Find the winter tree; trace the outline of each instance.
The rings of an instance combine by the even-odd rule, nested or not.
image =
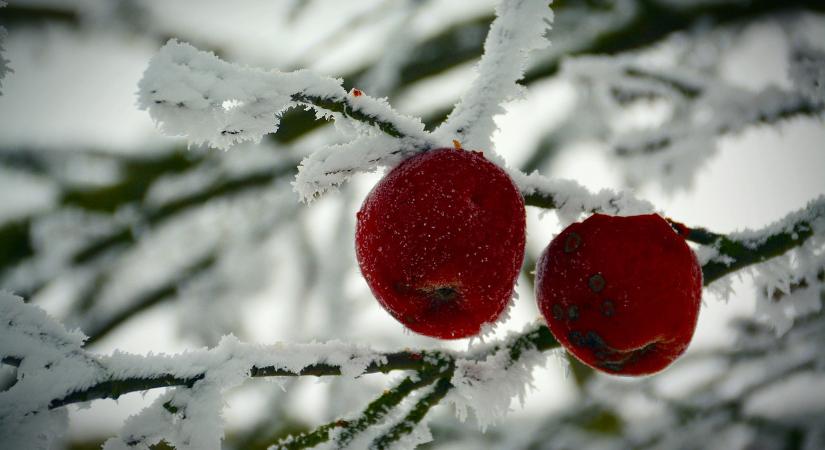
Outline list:
[[[481,1],[414,0],[353,2],[273,0],[268,2],[20,1],[0,7],[0,348],[0,446],[11,449],[502,448],[510,449],[625,448],[825,449],[825,176],[825,19],[822,2],[757,0]],[[443,341],[408,332],[378,305],[358,269],[354,247],[356,212],[376,181],[404,161],[440,146],[479,152],[508,173],[527,205],[527,252],[506,314],[473,338]],[[664,372],[634,379],[595,371],[564,352],[538,312],[534,294],[536,258],[567,225],[597,213],[626,216],[658,212],[688,242],[701,265],[703,292],[698,331],[688,351]]]

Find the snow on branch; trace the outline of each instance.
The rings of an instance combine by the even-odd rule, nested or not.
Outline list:
[[[532,51],[547,47],[550,43],[545,35],[553,19],[553,13],[548,1],[526,0],[503,0],[496,7],[496,17],[491,26],[484,44],[484,53],[478,65],[476,78],[447,119],[435,132],[441,141],[459,140],[466,148],[483,151],[489,156],[494,154],[491,138],[496,128],[494,116],[504,112],[503,103],[517,98],[522,95],[522,87],[516,83],[523,77],[527,64],[528,56]]]
[[[815,48],[809,44],[802,42],[796,42],[792,47],[789,67],[790,77],[797,89],[811,101],[820,105],[825,104],[825,51]]]
[[[701,228],[689,228],[673,221],[675,227],[689,240],[703,245],[700,254],[705,285],[711,284],[727,275],[747,268],[753,276],[759,289],[759,301],[757,305],[757,316],[770,321],[780,335],[788,330],[796,318],[821,308],[820,291],[825,281],[825,196],[820,196],[798,211],[789,214],[784,218],[759,230],[748,230],[726,235],[711,232]]]
[[[2,81],[6,74],[12,70],[9,67],[9,61],[4,58],[3,55],[4,49],[3,45],[7,35],[6,29],[0,26],[0,95],[2,95]]]
[[[163,440],[184,448],[218,448],[222,433],[220,414],[223,392],[242,383],[251,377],[340,375],[354,377],[367,373],[412,370],[415,374],[384,394],[351,420],[340,421],[282,443],[285,448],[303,448],[298,443],[311,444],[333,439],[346,443],[381,421],[413,391],[434,383],[436,387],[412,408],[406,418],[384,430],[382,437],[370,436],[380,448],[413,431],[414,425],[455,386],[459,386],[461,404],[482,415],[490,406],[482,392],[495,392],[498,412],[506,412],[513,394],[522,396],[533,366],[542,362],[541,352],[558,346],[546,326],[537,323],[503,341],[462,354],[442,350],[410,351],[383,353],[342,343],[253,345],[241,343],[232,336],[224,337],[216,347],[173,355],[153,355],[141,356],[121,353],[105,356],[90,354],[82,348],[84,337],[80,332],[68,332],[39,309],[10,294],[1,294],[0,301],[3,322],[0,326],[0,353],[3,363],[17,366],[18,381],[0,395],[0,428],[23,448],[34,447],[31,440],[43,438],[37,428],[44,418],[54,417],[65,421],[64,405],[104,398],[116,398],[126,393],[161,387],[175,387],[137,415],[130,418],[119,435],[107,442],[105,449],[146,448]],[[50,432],[62,428],[49,426]],[[485,398],[484,405],[474,400]],[[514,366],[520,375],[514,378]]]
[[[139,107],[147,110],[166,134],[185,136],[192,143],[206,143],[223,149],[241,141],[259,141],[263,135],[276,132],[280,114],[292,107],[303,106],[316,109],[321,116],[348,117],[367,123],[395,137],[405,136],[424,137],[423,126],[420,121],[395,113],[385,101],[347,93],[341,85],[342,81],[316,75],[306,69],[287,73],[264,70],[234,65],[221,60],[211,52],[201,51],[188,44],[172,39],[152,58],[139,84]]]
[[[418,371],[413,375],[405,378],[393,388],[386,390],[355,417],[350,419],[339,419],[318,427],[313,431],[294,436],[289,436],[269,448],[288,450],[307,448],[313,447],[333,439],[337,448],[346,448],[352,445],[355,440],[361,441],[370,439],[363,434],[368,428],[376,425],[388,418],[396,407],[397,407],[415,391],[432,384],[437,380],[448,379],[453,366],[448,362],[440,366],[435,366]]]
[[[2,81],[6,74],[12,70],[8,67],[9,61],[3,57],[4,47],[4,42],[8,36],[7,31],[4,27],[0,27],[0,89],[2,88]],[[0,9],[6,7],[7,3],[4,1],[0,1]],[[2,94],[2,90],[0,90],[0,96]]]
[[[355,173],[373,171],[382,166],[391,167],[408,157],[433,146],[431,140],[422,140],[406,138],[397,138],[380,134],[364,134],[347,143],[327,146],[316,151],[302,161],[293,185],[301,200],[308,202],[318,197],[323,193],[339,186]]]
[[[703,263],[703,271],[705,283],[710,283],[727,274],[753,264],[759,263],[783,254],[788,251],[797,248],[814,251],[801,246],[805,243],[813,247],[822,247],[825,243],[825,196],[820,196],[805,207],[788,215],[775,223],[758,230],[748,230],[726,235],[714,233],[701,228],[685,228],[686,239],[708,246],[715,251]]]
[[[729,87],[721,89],[708,88],[703,90],[694,108],[697,120],[689,121],[680,120],[660,129],[631,134],[620,138],[615,147],[616,154],[620,156],[630,156],[670,152],[690,151],[700,143],[712,142],[716,136],[738,132],[750,126],[776,123],[799,115],[815,115],[825,110],[824,106],[815,104],[799,93],[787,91],[774,87],[769,87],[755,94]],[[698,114],[713,112],[704,120],[699,120]]]
[[[0,392],[0,436],[4,436],[3,445],[9,448],[50,448],[57,443],[66,429],[67,419],[65,411],[48,411],[52,398],[61,396],[76,383],[91,384],[98,380],[99,368],[94,360],[87,357],[81,349],[85,336],[77,331],[70,332],[52,320],[43,310],[25,304],[21,298],[5,292],[0,292],[0,362],[17,367],[17,382],[6,390]]]
[[[825,110],[825,103],[804,90],[805,83],[813,84],[817,65],[812,56],[805,56],[795,72],[801,78],[799,91],[790,91],[771,86],[755,93],[685,67],[650,67],[638,57],[583,57],[568,61],[563,68],[567,76],[592,88],[604,111],[615,115],[625,106],[639,100],[663,100],[668,108],[662,123],[654,127],[624,131],[614,131],[611,144],[615,153],[634,181],[648,179],[651,173],[658,174],[676,187],[690,185],[697,170],[706,159],[715,153],[717,136],[736,133],[752,126],[777,123],[794,117],[821,115]]]
[[[276,132],[281,114],[290,108],[299,106],[316,109],[319,119],[328,117],[349,123],[358,137],[344,147],[349,151],[342,155],[341,147],[325,148],[305,160],[299,168],[294,190],[306,201],[343,182],[352,172],[373,170],[378,166],[395,164],[406,154],[435,146],[421,121],[395,112],[385,99],[374,99],[357,90],[347,93],[341,85],[343,81],[319,76],[305,70],[286,73],[238,66],[221,60],[211,52],[200,51],[190,45],[171,39],[152,59],[139,84],[139,106],[147,110],[166,134],[185,136],[191,143],[205,143],[224,149],[243,141],[259,141],[263,135]]]
[[[543,176],[536,172],[528,175],[515,170],[510,170],[510,174],[524,196],[526,205],[555,210],[563,223],[571,223],[577,220],[583,214],[601,213],[615,215],[634,215],[654,212],[654,206],[647,201],[638,199],[626,191],[614,191],[606,188],[594,194],[574,180],[556,179]]]

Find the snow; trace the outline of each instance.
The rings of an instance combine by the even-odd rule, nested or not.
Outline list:
[[[633,194],[627,191],[615,191],[611,189],[603,189],[596,193],[591,193],[584,187],[574,180],[556,179],[543,176],[537,172],[527,175],[511,169],[509,174],[524,195],[531,195],[535,194],[553,198],[556,205],[555,211],[559,217],[561,223],[565,226],[577,220],[584,213],[592,213],[599,212],[607,214],[628,216],[654,212],[653,205],[646,201],[637,199]]]
[[[20,372],[51,387],[46,393],[35,392],[24,382],[0,394],[0,405],[12,405],[11,398],[26,397],[40,413],[21,419],[15,410],[0,419],[4,441],[17,448],[57,445],[66,427],[66,409],[44,410],[41,399],[111,374],[152,376],[169,372],[187,376],[208,374],[191,388],[173,388],[128,421],[106,448],[144,448],[163,439],[181,448],[219,448],[225,425],[224,395],[247,379],[249,364],[267,362],[297,369],[318,360],[342,365],[346,383],[359,376],[380,353],[339,343],[252,345],[222,334],[238,327],[239,316],[285,311],[271,306],[280,296],[260,300],[271,309],[243,308],[225,298],[254,291],[255,270],[277,272],[251,251],[269,243],[265,228],[277,228],[297,210],[293,197],[257,192],[231,199],[232,205],[216,202],[178,222],[147,231],[125,210],[115,220],[64,211],[37,220],[35,243],[40,260],[27,262],[20,278],[48,278],[63,271],[56,290],[89,277],[82,269],[65,273],[66,257],[78,236],[91,236],[112,225],[133,224],[141,243],[120,259],[98,262],[114,268],[105,297],[114,300],[76,322],[87,324],[128,304],[135,292],[163,281],[212,244],[220,251],[220,262],[200,277],[178,285],[178,305],[187,324],[201,334],[200,341],[219,342],[215,347],[174,355],[92,354],[82,348],[83,334],[65,330],[15,297],[2,298],[0,312],[33,316],[26,339],[14,337],[22,329],[0,325],[0,351],[33,344]],[[231,155],[252,151],[251,144],[277,129],[277,116],[287,108],[311,105],[295,99],[296,93],[317,95],[344,107],[343,112],[318,109],[318,116],[335,118],[335,130],[327,129],[303,141],[304,148],[320,149],[308,155],[293,186],[303,201],[342,187],[352,174],[393,167],[406,157],[455,139],[458,128],[427,134],[419,120],[397,114],[386,99],[373,98],[381,89],[358,96],[343,91],[339,80],[321,78],[304,71],[281,73],[226,63],[187,44],[171,41],[154,58],[142,83],[141,101],[165,132],[220,148],[235,147]],[[652,122],[608,123],[600,116],[585,124],[575,118],[600,112],[593,101],[573,106],[572,121],[555,126],[563,141],[621,131],[616,143],[639,147],[662,137],[656,130],[631,130],[635,126],[659,126],[680,140],[636,174],[649,179],[672,163],[682,168],[673,177],[684,180],[714,153],[716,135],[745,128],[766,113],[771,121],[786,108],[823,101],[815,83],[821,82],[821,51],[789,68],[793,86],[765,87],[750,91],[723,86],[718,99],[706,98],[704,106],[717,112],[730,106],[730,117],[706,117],[700,106],[690,106],[673,87],[616,71],[642,59],[600,61],[605,65],[584,75],[601,76],[626,92],[674,98]],[[474,83],[462,98],[448,126],[468,125],[460,142],[468,149],[480,144],[495,163],[505,165],[490,140],[504,105],[523,94],[515,82],[527,67],[526,54],[549,43],[543,37],[552,14],[545,4],[503,1]],[[805,326],[821,310],[819,270],[823,267],[823,226],[816,218],[814,238],[785,256],[746,270],[760,288],[756,316],[772,323],[783,337],[798,343],[821,342],[821,336]],[[501,351],[479,360],[476,356],[490,345],[471,343],[468,351],[459,353],[451,397],[461,419],[473,415],[482,428],[502,420],[514,406],[514,397],[523,401],[536,369],[548,355],[530,351],[513,367]],[[661,211],[625,189],[588,190],[579,182],[508,169],[523,193],[553,198],[559,222],[563,226],[593,211],[626,215]],[[353,298],[370,301],[363,287],[344,294],[341,302],[329,308],[317,300],[335,299],[336,288],[359,277],[338,257],[321,260],[322,287],[303,291],[315,301],[311,310],[297,313],[296,317],[312,316],[313,328],[320,334],[367,340],[383,335],[373,330],[340,330]],[[225,167],[203,167],[153,184],[146,203],[159,206],[206,187],[227,174],[246,175],[259,163],[249,159],[237,173]],[[752,437],[724,415],[711,414],[658,443],[659,447],[694,444],[713,434],[717,447],[743,447]],[[626,1],[594,13],[588,6],[573,34],[554,38],[554,48],[544,49],[547,59],[574,48],[576,40],[621,25],[636,12],[636,2]],[[821,199],[772,227],[734,233],[733,237],[755,243],[821,210]],[[327,240],[338,245],[319,245],[318,254],[345,253],[348,203],[334,219],[341,223]],[[764,366],[779,374],[789,366],[781,361],[763,361],[731,373],[756,384]],[[377,87],[390,86],[405,43],[398,42],[402,50],[378,64]],[[667,115],[682,113],[694,107],[699,127],[682,129],[667,122]],[[398,444],[404,448],[432,439],[425,420]],[[659,421],[628,425],[630,435],[647,438],[669,417],[663,414]],[[697,88],[706,86],[705,73],[692,67],[674,81]],[[550,445],[569,439],[571,448],[599,440],[588,432],[573,437],[568,427]],[[365,445],[403,416],[402,410],[362,437]],[[700,247],[701,261],[733,261],[715,248]],[[400,132],[399,138],[351,116],[358,112]],[[330,229],[329,214],[308,219],[311,232]],[[47,336],[76,335],[68,354]],[[70,375],[60,379],[41,362],[52,359]],[[792,362],[822,357],[821,351],[807,347]],[[713,290],[730,290],[730,276],[711,285]],[[658,66],[650,72],[659,79],[675,75]],[[262,49],[255,49],[262,66],[272,66]],[[823,438],[811,433],[805,438],[814,449]],[[284,192],[284,183],[268,186],[261,191]],[[256,317],[258,326],[273,328],[271,319]],[[615,409],[631,409],[643,402],[628,401]],[[426,393],[426,388],[405,402],[403,409]],[[50,330],[38,340],[33,337],[38,329]],[[509,435],[523,430],[515,420]],[[765,404],[794,392],[782,391]],[[425,343],[410,335],[404,343]],[[790,200],[782,205],[783,210],[798,206]],[[742,386],[720,384],[740,393]],[[750,156],[738,163],[750,169]],[[611,170],[617,180],[626,170]],[[634,390],[619,382],[616,390]],[[295,151],[267,146],[267,151]],[[345,190],[339,197],[357,198]],[[227,157],[227,165],[242,160]],[[219,80],[226,74],[234,83]],[[319,311],[332,317],[314,317]]]
[[[793,50],[789,67],[789,74],[792,81],[800,92],[804,95],[812,102],[819,104],[825,103],[825,51],[815,48],[808,44],[802,43],[798,43]]]
[[[445,400],[454,405],[456,415],[460,421],[465,422],[471,411],[477,424],[482,431],[497,423],[511,411],[511,403],[515,398],[523,406],[529,390],[532,388],[533,372],[547,362],[551,352],[541,352],[534,349],[526,349],[516,361],[512,360],[510,353],[510,344],[518,337],[534,329],[537,324],[531,324],[521,333],[511,333],[499,342],[478,345],[467,350],[466,356],[456,359],[455,370],[451,382],[454,387]],[[500,346],[499,350],[491,351],[495,346]],[[487,355],[481,359],[478,355]]]
[[[504,0],[496,6],[496,17],[491,26],[484,44],[484,53],[477,67],[477,76],[444,123],[434,133],[442,143],[457,139],[464,148],[483,151],[488,158],[503,165],[493,148],[491,139],[496,127],[493,117],[504,112],[502,103],[521,97],[524,89],[516,83],[523,75],[527,65],[527,58],[531,52],[549,46],[549,40],[544,36],[553,20],[553,13],[548,2],[525,0]]]
[[[727,234],[729,238],[750,248],[755,248],[764,243],[773,236],[784,234],[796,237],[797,232],[808,231],[812,234],[803,244],[781,255],[747,268],[738,274],[747,273],[752,277],[757,288],[757,300],[755,317],[772,325],[778,335],[782,335],[790,329],[796,319],[819,311],[822,307],[820,293],[823,283],[821,275],[825,269],[825,196],[812,200],[803,208],[788,214],[783,218],[757,230],[743,230]],[[700,247],[699,257],[705,262],[715,261],[730,264],[735,262],[735,258],[720,252],[716,247]],[[726,298],[730,293],[729,284],[722,289]],[[711,287],[721,282],[730,283],[722,280],[711,283]]]
[[[2,81],[8,71],[9,72],[11,70],[9,66],[9,61],[5,59],[3,55],[4,49],[3,45],[5,40],[7,39],[7,33],[6,28],[0,27],[0,95],[2,95]],[[4,2],[0,2],[0,8],[5,7],[7,4]]]
[[[93,383],[96,377],[90,361],[82,356],[80,348],[86,337],[78,331],[69,331],[52,320],[43,310],[24,304],[22,298],[0,290],[0,359],[12,358],[20,361],[16,383],[7,390],[0,392],[0,435],[4,436],[4,443],[16,448],[49,449],[58,446],[68,424],[66,411],[45,411],[51,398],[56,398],[69,390],[74,383]],[[44,367],[48,368],[54,376],[44,375]]]
[[[278,344],[266,345],[244,344],[232,335],[225,336],[216,347],[174,355],[152,354],[141,356],[117,352],[107,356],[95,356],[81,348],[86,337],[78,331],[68,331],[52,319],[41,308],[23,303],[22,298],[6,293],[0,293],[0,315],[4,318],[0,328],[0,357],[19,359],[18,380],[11,388],[0,393],[0,432],[20,441],[22,448],[48,448],[65,430],[66,410],[50,411],[50,405],[74,392],[86,389],[100,382],[136,378],[149,379],[169,375],[182,379],[202,378],[190,388],[178,387],[161,396],[151,405],[127,421],[119,436],[108,441],[105,448],[118,449],[137,444],[148,446],[165,439],[183,448],[200,449],[219,448],[223,434],[220,414],[223,404],[221,393],[248,380],[251,367],[273,367],[295,373],[312,364],[328,364],[340,367],[341,376],[352,379],[362,374],[370,364],[386,361],[382,355],[366,348],[335,342],[303,344]],[[45,420],[63,422],[62,428],[51,422],[42,432],[39,428]],[[165,404],[170,404],[185,414],[171,413]]]
[[[581,57],[565,61],[562,70],[565,76],[592,90],[601,109],[598,114],[612,124],[611,139],[616,162],[626,170],[634,183],[640,183],[654,174],[670,189],[692,187],[696,174],[717,151],[717,136],[734,134],[754,125],[779,122],[801,110],[821,111],[820,101],[814,99],[803,91],[790,90],[770,84],[753,91],[712,77],[708,74],[684,66],[670,67],[646,63],[644,55],[622,55],[615,57]],[[664,102],[665,108],[653,113],[659,122],[627,129],[621,121],[632,105],[642,103],[648,109],[654,109],[658,102]],[[812,61],[807,66],[816,66]]]

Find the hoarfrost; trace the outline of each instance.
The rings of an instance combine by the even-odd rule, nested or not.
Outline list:
[[[342,111],[343,116],[357,112],[380,119],[391,115],[392,125],[401,133],[411,136],[421,136],[424,127],[418,120],[392,113],[385,100],[349,96],[341,86],[342,81],[318,76],[307,70],[288,72],[268,71],[231,64],[221,60],[214,53],[201,51],[188,44],[172,39],[152,58],[139,84],[138,106],[146,109],[166,134],[184,136],[193,144],[205,143],[225,149],[241,141],[259,142],[263,135],[277,131],[279,115],[289,108],[302,105],[316,108],[322,116],[340,117],[337,113],[313,105],[313,98],[317,103],[330,102],[346,102],[351,109]]]
[[[791,62],[789,66],[789,74],[792,81],[800,92],[807,97],[810,101],[820,104],[825,104],[825,51],[815,48],[807,43],[799,42],[792,48]]]
[[[516,397],[523,406],[528,389],[532,388],[533,369],[547,361],[547,353],[532,349],[524,350],[517,361],[513,361],[507,346],[503,345],[503,349],[489,354],[483,359],[473,358],[473,351],[468,352],[468,357],[456,359],[456,368],[451,382],[454,387],[446,399],[455,406],[456,415],[463,423],[471,410],[479,427],[483,430],[496,423],[511,411],[511,402]],[[483,351],[486,346],[480,346],[476,351]],[[508,340],[518,336],[511,334]]]
[[[823,110],[822,88],[812,89],[822,65],[813,50],[799,51],[797,64],[792,66],[792,76],[798,79],[799,90],[785,90],[771,85],[756,93],[721,80],[701,70],[682,65],[673,67],[655,66],[646,61],[643,54],[602,57],[580,57],[566,61],[562,68],[563,74],[583,87],[591,89],[600,106],[597,123],[604,121],[613,124],[607,136],[613,151],[614,160],[622,166],[631,183],[640,184],[656,174],[668,190],[690,186],[697,172],[717,150],[717,136],[736,133],[755,125],[776,123],[799,114],[816,114]],[[658,101],[667,107],[655,124],[627,129],[620,126],[623,111],[641,100]]]
[[[604,189],[596,193],[592,193],[586,188],[574,180],[555,179],[543,176],[536,172],[525,174],[515,170],[510,170],[510,175],[523,194],[527,196],[536,195],[552,199],[561,224],[565,226],[578,220],[582,213],[601,213],[625,216],[643,214],[654,212],[654,206],[647,201],[638,199],[629,192]]]
[[[0,27],[0,95],[2,95],[2,81],[6,74],[12,70],[9,67],[9,61],[4,58],[3,55],[4,49],[3,44],[7,36],[7,32],[5,28]],[[0,9],[6,6],[6,2],[0,2]]]
[[[553,12],[546,1],[521,0],[503,0],[496,6],[496,18],[491,26],[484,44],[484,53],[477,67],[477,76],[470,87],[461,98],[445,122],[434,132],[444,143],[456,138],[466,148],[483,151],[487,157],[503,165],[501,159],[493,150],[491,138],[497,128],[493,117],[504,112],[503,103],[523,96],[523,88],[516,83],[523,75],[527,65],[527,57],[532,51],[547,47],[550,41],[544,36],[553,20]]]
[[[0,394],[0,432],[21,444],[18,448],[47,448],[65,432],[66,418],[65,409],[58,408],[72,396],[94,388],[99,383],[172,377],[194,381],[191,387],[177,387],[161,396],[156,402],[128,420],[120,435],[106,442],[106,449],[145,448],[164,440],[181,448],[200,449],[219,448],[223,433],[221,413],[223,403],[222,392],[239,385],[249,378],[251,367],[271,367],[296,373],[312,364],[329,364],[339,367],[343,377],[354,378],[363,373],[370,364],[385,362],[385,357],[369,349],[335,342],[303,344],[254,345],[241,343],[233,336],[225,336],[216,347],[173,355],[152,355],[140,356],[118,352],[107,356],[99,356],[86,352],[82,347],[85,336],[78,331],[68,331],[50,318],[40,308],[25,304],[22,299],[7,293],[0,293],[0,355],[3,361],[17,366],[17,382]]]
[[[799,239],[801,233],[810,233],[805,242],[781,255],[738,271],[738,275],[749,274],[757,287],[756,317],[771,324],[780,336],[789,330],[796,319],[821,310],[820,292],[825,281],[825,195],[809,202],[804,208],[787,215],[783,218],[758,230],[744,230],[729,234],[728,238],[748,249],[754,249],[772,239]],[[698,253],[703,265],[709,262],[718,262],[728,265],[735,264],[737,260],[713,246],[702,246]],[[713,282],[708,287],[726,299],[732,291],[729,276]]]

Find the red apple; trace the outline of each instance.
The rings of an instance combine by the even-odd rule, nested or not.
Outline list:
[[[357,215],[356,238],[356,254],[363,275],[379,303],[397,320],[416,333],[444,339],[455,339],[478,334],[483,325],[494,322],[508,305],[523,259],[525,240],[525,209],[520,192],[506,173],[478,152],[447,148],[429,150],[406,160],[386,175],[370,192]]]
[[[585,364],[607,373],[623,375],[644,375],[663,370],[684,352],[692,338],[700,309],[702,284],[701,268],[693,252],[665,220],[656,214],[627,217],[618,217],[596,214],[582,222],[570,225],[551,241],[537,262],[536,293],[539,307],[553,335],[571,353]]]

